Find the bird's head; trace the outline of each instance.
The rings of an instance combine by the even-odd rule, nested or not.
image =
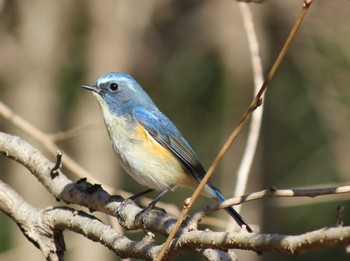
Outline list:
[[[154,106],[153,102],[148,95],[144,92],[142,88],[137,82],[134,78],[129,75],[123,73],[117,72],[112,72],[102,76],[97,80],[95,84],[89,85],[81,85],[81,87],[86,89],[92,91],[94,95],[97,99],[102,107],[105,106],[114,113],[123,114],[129,111],[133,108],[137,106]]]

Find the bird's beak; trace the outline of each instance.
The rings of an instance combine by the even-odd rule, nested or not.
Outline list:
[[[82,88],[92,91],[96,93],[99,93],[100,92],[100,88],[95,84],[91,84],[93,85],[81,85]]]

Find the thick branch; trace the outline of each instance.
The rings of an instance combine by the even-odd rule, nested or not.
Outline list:
[[[40,210],[36,209],[27,203],[13,190],[7,185],[0,180],[0,209],[13,220],[14,220],[26,237],[37,247],[42,251],[47,260],[63,260],[63,256],[65,248],[62,231],[66,229],[79,233],[94,241],[99,242],[107,247],[121,257],[129,257],[145,259],[154,259],[157,252],[157,248],[152,237],[148,236],[139,242],[130,240],[96,218],[83,212],[68,208],[49,208],[45,210]]]
[[[175,223],[176,219],[162,211],[155,209],[142,216],[142,222],[139,213],[143,210],[131,201],[120,204],[125,201],[122,197],[116,196],[111,196],[98,185],[92,185],[84,180],[74,183],[65,176],[57,166],[44,157],[40,152],[18,137],[0,132],[0,152],[10,158],[15,160],[28,168],[33,175],[46,187],[46,189],[58,199],[68,203],[72,203],[84,206],[88,208],[92,211],[100,211],[113,216],[118,216],[119,222],[123,227],[132,230],[146,228],[150,231],[165,235],[169,234]],[[199,251],[204,256],[209,260],[216,260],[211,258],[219,255],[221,260],[230,259],[229,254],[219,251],[211,250]],[[184,233],[196,227],[196,223],[192,223],[190,219],[184,223],[178,234]],[[54,176],[52,171],[54,168]]]
[[[126,257],[139,258],[149,260],[154,260],[160,251],[160,246],[156,245],[151,234],[146,235],[144,239],[139,242],[130,240],[126,237],[118,233],[110,227],[94,217],[83,212],[67,208],[50,208],[46,210],[37,210],[25,202],[18,194],[5,184],[0,181],[0,206],[2,210],[16,222],[27,238],[42,250],[47,260],[62,260],[63,256],[64,244],[62,234],[62,230],[67,229],[76,232],[104,245],[121,257]],[[187,250],[194,250],[200,248],[210,248],[226,250],[236,248],[259,251],[269,251],[289,253],[301,253],[321,248],[347,244],[350,244],[350,227],[330,227],[306,233],[301,235],[259,234],[250,233],[199,231],[196,230],[188,232],[182,235],[177,239],[173,241],[171,251],[165,258],[170,258]]]
[[[64,207],[49,208],[45,210],[39,210],[30,205],[12,189],[0,180],[0,209],[13,220],[14,220],[24,234],[35,246],[41,250],[47,260],[63,260],[63,256],[65,248],[62,231],[67,229],[80,234],[107,247],[119,256],[123,258],[135,258],[147,260],[155,260],[161,248],[155,244],[153,235],[149,233],[140,241],[133,241],[118,233],[112,228],[94,217],[84,212]],[[209,260],[233,260],[225,253],[221,251],[215,251],[211,249],[206,249],[201,252]],[[172,253],[178,255],[188,250],[186,247],[178,248],[177,251]]]
[[[166,235],[171,231],[176,220],[175,218],[159,210],[154,209],[142,218],[144,223],[143,225],[137,214],[143,210],[131,201],[126,204],[119,204],[125,200],[121,197],[110,195],[98,185],[92,185],[81,179],[80,182],[74,183],[63,174],[59,168],[52,176],[51,171],[55,165],[46,158],[36,149],[18,137],[0,132],[0,153],[4,154],[8,157],[17,161],[27,168],[45,187],[55,198],[62,200],[68,203],[72,203],[86,207],[93,211],[99,211],[114,216],[118,213],[120,223],[128,229],[142,229],[145,225],[149,231],[151,231]]]
[[[31,206],[11,188],[0,180],[0,210],[10,217],[18,226],[22,232],[27,238],[32,243],[41,250],[47,260],[54,261],[63,260],[65,246],[63,238],[62,231],[58,229],[57,230],[53,230],[49,222],[44,222],[40,211]]]
[[[64,229],[72,230],[104,245],[122,257],[132,257],[152,260],[158,257],[162,246],[158,246],[154,243],[152,234],[147,234],[145,238],[139,242],[133,241],[115,231],[109,226],[104,224],[94,217],[83,212],[67,208],[52,208],[45,210],[37,210],[24,201],[20,196],[5,184],[0,181],[0,209],[15,221],[28,239],[41,249],[48,260],[59,260],[63,259],[64,243],[62,233]],[[229,256],[222,251],[212,250],[242,249],[258,251],[272,251],[288,253],[301,253],[315,249],[350,243],[350,227],[336,227],[326,228],[296,236],[273,234],[259,234],[240,232],[226,233],[222,232],[200,231],[196,230],[196,223],[189,219],[175,239],[171,243],[172,248],[165,257],[169,259],[186,251],[204,249],[199,252],[210,260],[215,260],[220,255],[221,260],[229,260]],[[55,164],[51,163],[36,150],[19,138],[0,132],[0,152],[22,163],[58,198],[71,203],[82,204],[92,210],[99,210],[109,214],[118,213],[126,226],[134,229],[143,227],[138,216],[141,209],[128,200],[125,204],[120,203],[122,199],[116,196],[112,197],[98,185],[92,185],[82,180],[75,185],[61,173],[58,168],[55,175],[51,175],[51,171]],[[165,235],[171,230],[176,219],[159,210],[153,210],[143,218],[148,230],[156,231]]]

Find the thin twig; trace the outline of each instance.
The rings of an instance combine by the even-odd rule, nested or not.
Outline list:
[[[350,243],[350,227],[335,226],[333,227],[327,227],[298,235],[265,234],[243,233],[229,232],[193,231],[183,234],[179,239],[174,240],[173,247],[175,254],[178,246],[179,248],[186,247],[191,248],[195,243],[200,242],[200,247],[207,248],[216,248],[218,245],[223,246],[223,249],[240,249],[253,250],[261,252],[274,252],[294,254],[299,254],[309,252],[313,250],[339,245],[345,246]],[[215,233],[215,238],[211,236]],[[236,243],[239,239],[239,244]]]
[[[199,220],[203,217],[212,213],[216,211],[227,207],[261,199],[275,197],[310,197],[312,198],[320,196],[332,195],[336,195],[341,194],[350,193],[350,186],[339,186],[337,187],[320,188],[306,189],[278,189],[274,187],[256,192],[251,193],[237,197],[230,198],[220,203],[213,203],[209,205],[202,211],[195,214],[193,218],[195,220]]]
[[[56,161],[55,165],[51,170],[51,177],[53,178],[57,176],[58,174],[58,170],[60,169],[62,160],[62,153],[59,151],[57,151],[56,157]]]
[[[248,134],[247,142],[240,165],[237,172],[237,176],[236,185],[233,194],[234,196],[241,195],[245,192],[250,171],[258,143],[262,119],[263,111],[263,104],[256,111],[252,116]],[[242,2],[238,4],[241,12],[245,30],[247,36],[249,49],[250,53],[252,66],[254,83],[254,94],[258,93],[260,87],[263,83],[263,71],[262,64],[259,51],[259,45],[254,27],[253,19],[251,11],[248,4]],[[237,212],[240,212],[241,205],[239,205],[235,208]],[[229,227],[232,222],[228,222]]]
[[[287,52],[305,16],[312,1],[307,2],[309,3],[304,3],[303,7],[299,16],[295,24],[292,29],[290,34],[285,43],[280,53],[267,76],[265,81],[260,89],[258,93],[239,122],[237,126],[233,131],[210,167],[207,172],[203,179],[200,183],[190,199],[185,200],[186,203],[183,208],[176,224],[173,230],[168,237],[161,250],[157,259],[159,261],[163,258],[177,232],[178,229],[201,192],[207,182],[226,153],[229,148],[243,128],[249,119],[254,110],[261,104],[262,100],[262,96],[266,89],[268,85],[274,76],[276,72]]]
[[[86,177],[92,182],[97,183],[101,183],[87,171],[83,168],[77,163],[66,153],[52,142],[52,140],[43,132],[35,127],[30,123],[18,115],[13,112],[10,108],[0,101],[0,115],[13,124],[17,127],[24,131],[32,137],[37,141],[41,143],[52,155],[56,155],[56,151],[61,151],[61,153],[65,155],[63,162],[66,168],[70,170],[74,174],[81,178]]]
[[[71,139],[77,136],[88,129],[92,128],[96,126],[96,124],[88,123],[90,124],[85,124],[71,129],[66,131],[63,131],[55,133],[48,135],[48,136],[52,141],[53,142],[57,142],[66,140]]]

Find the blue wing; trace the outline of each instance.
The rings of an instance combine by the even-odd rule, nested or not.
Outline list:
[[[197,156],[173,123],[162,113],[158,110],[147,110],[140,107],[136,107],[134,111],[134,116],[137,121],[145,128],[152,137],[164,147],[168,149],[178,160],[182,166],[188,173],[192,174],[195,179],[200,182],[204,176],[206,172],[204,168],[198,159]]]

